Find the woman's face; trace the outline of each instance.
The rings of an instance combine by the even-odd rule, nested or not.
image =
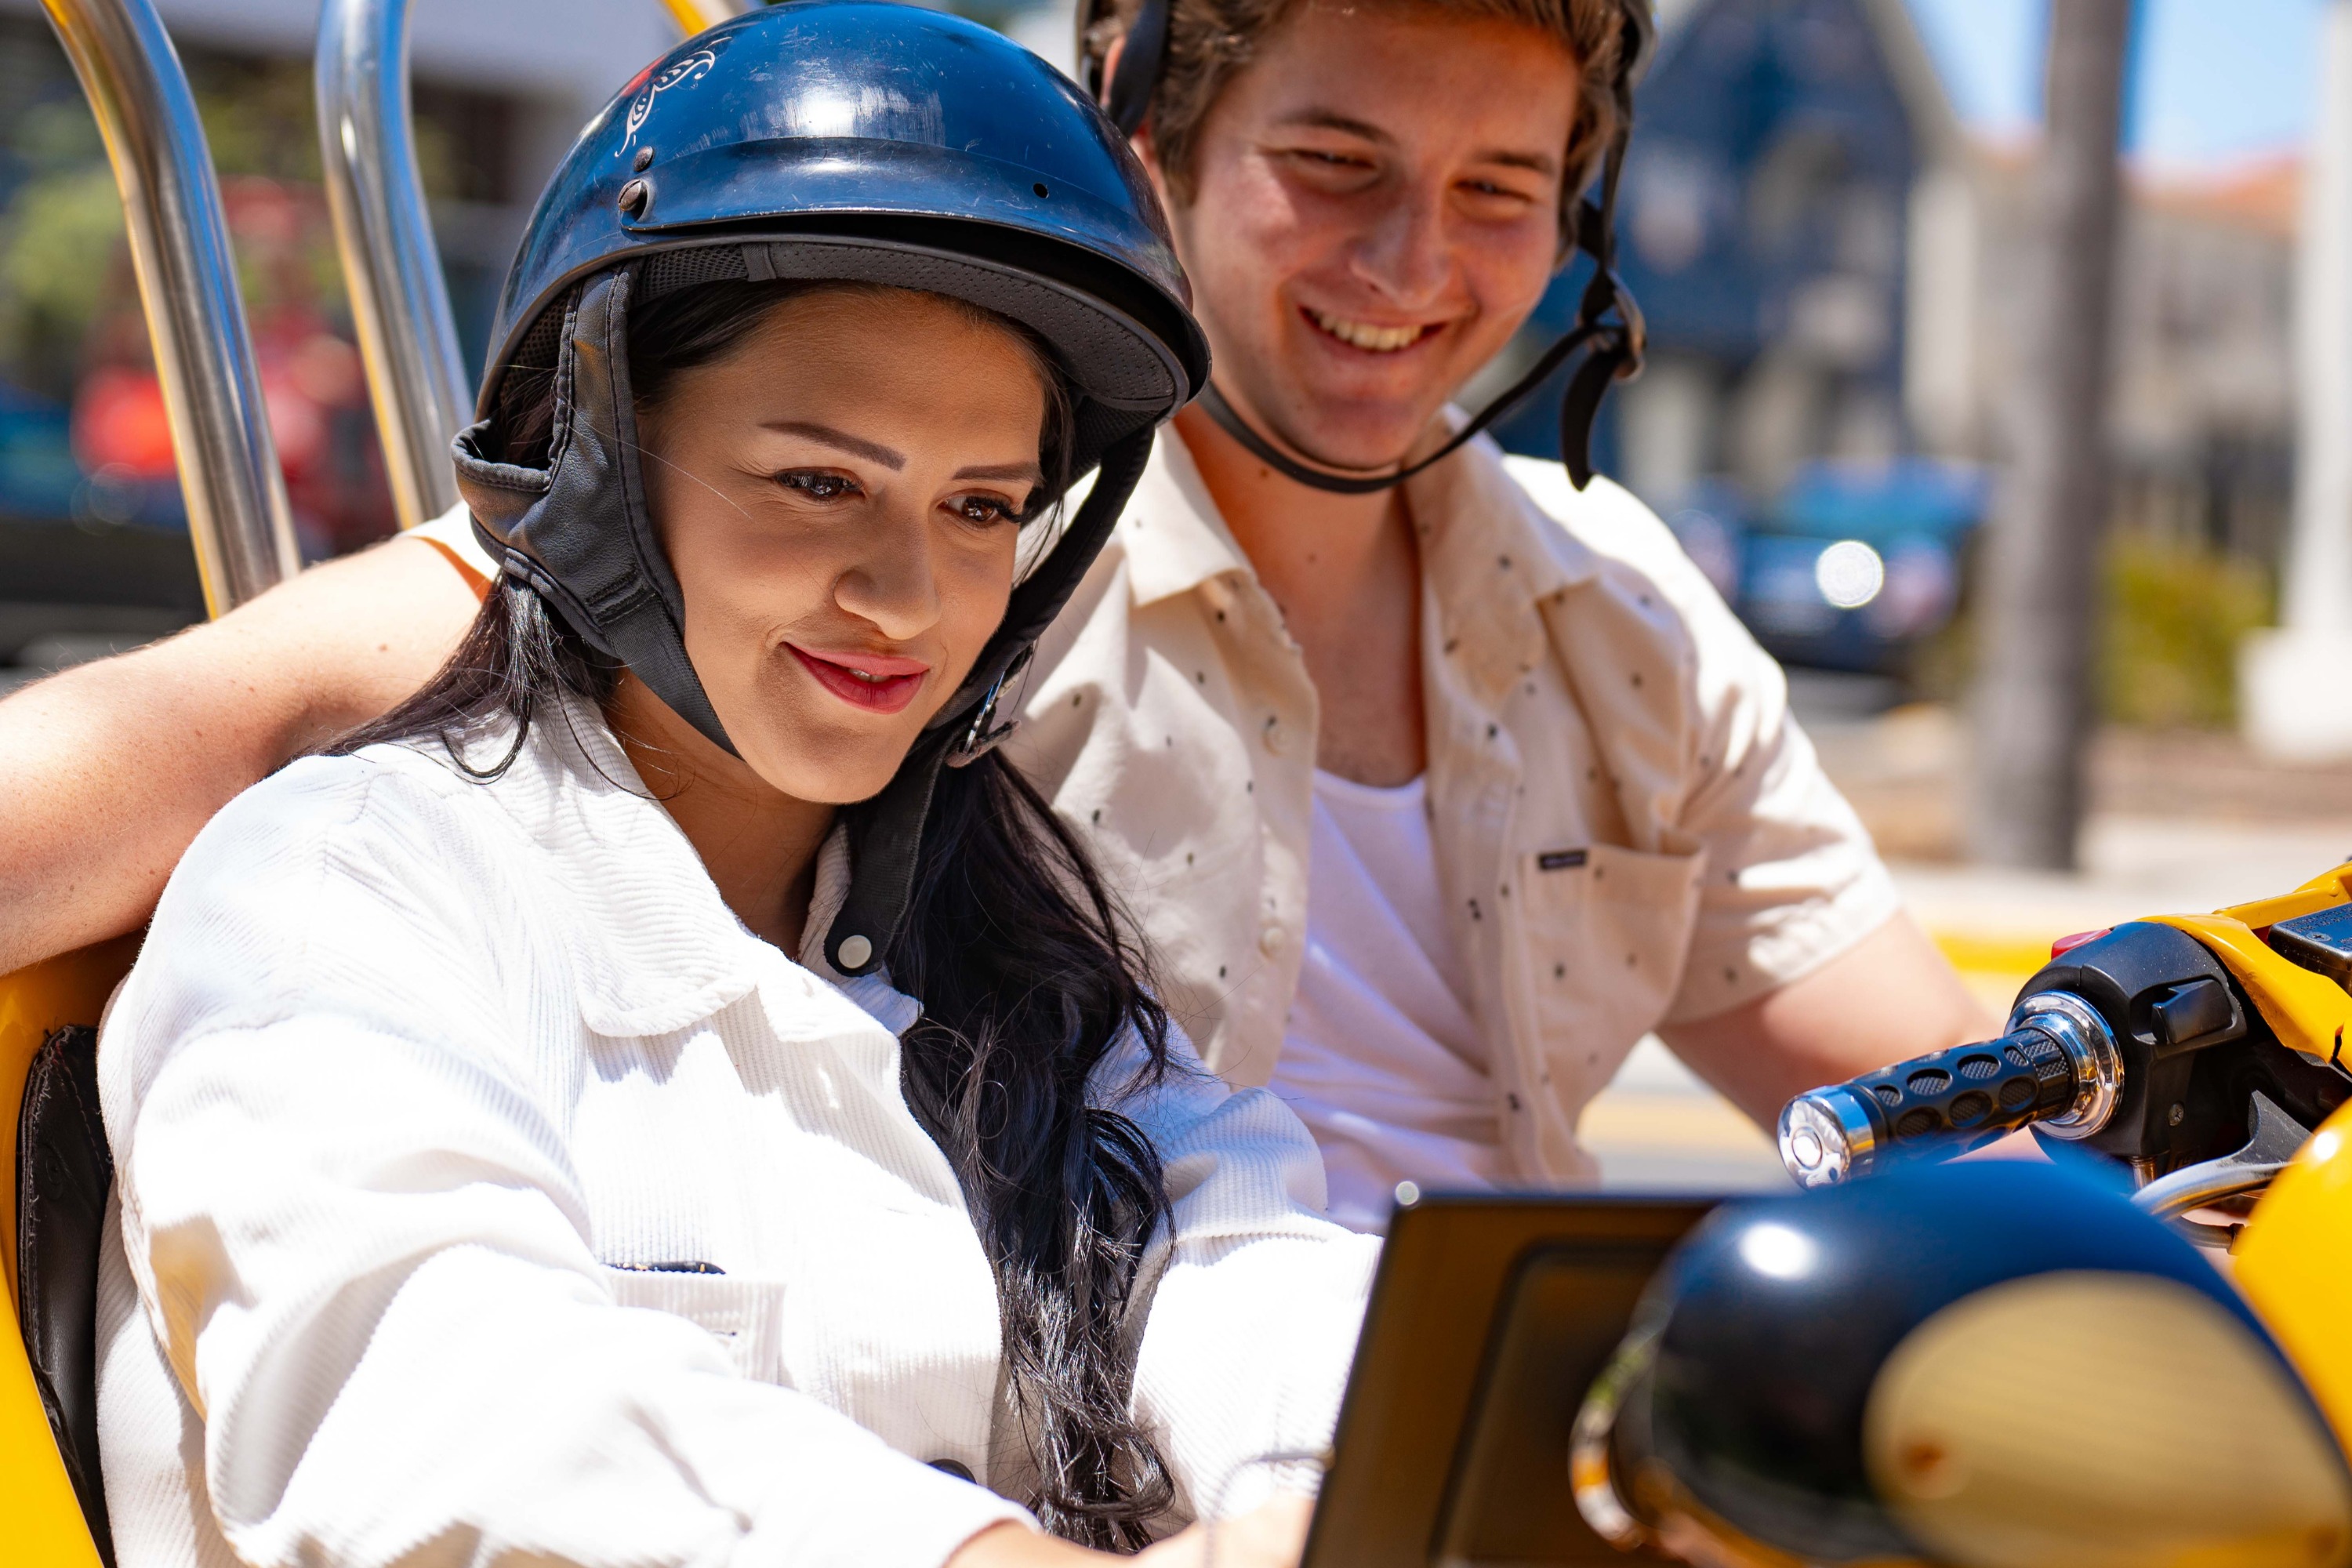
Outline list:
[[[824,289],[785,300],[725,359],[679,374],[640,424],[650,508],[685,600],[685,646],[715,710],[747,765],[771,786],[803,801],[840,805],[870,797],[888,782],[924,725],[960,686],[1003,616],[1014,575],[1020,517],[1038,486],[1046,392],[1033,355],[1012,332],[937,297],[894,289]]]

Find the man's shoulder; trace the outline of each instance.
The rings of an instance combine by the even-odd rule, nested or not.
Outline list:
[[[1543,531],[1553,552],[1566,567],[1595,566],[1602,576],[1622,583],[1639,579],[1660,589],[1678,605],[1688,600],[1719,601],[1719,595],[1657,512],[1623,486],[1605,477],[1596,475],[1583,490],[1576,489],[1562,462],[1509,454],[1500,459],[1504,471],[1552,526]]]
[[[1582,491],[1575,489],[1560,463],[1507,456],[1503,469],[1549,524],[1539,529],[1557,563],[1592,590],[1585,607],[1605,613],[1576,616],[1587,635],[1577,639],[1589,649],[1647,642],[1688,669],[1702,701],[1770,692],[1781,684],[1778,666],[1761,647],[1655,510],[1621,485],[1597,475]]]

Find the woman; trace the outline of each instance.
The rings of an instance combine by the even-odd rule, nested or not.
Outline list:
[[[180,867],[103,1035],[100,1070],[121,1207],[101,1287],[101,1436],[119,1563],[868,1563],[995,1568],[1137,1548],[1192,1517],[1259,1506],[1218,1554],[1269,1563],[1296,1556],[1301,1510],[1269,1497],[1303,1478],[1260,1460],[1328,1441],[1371,1254],[1319,1218],[1320,1165],[1286,1110],[1202,1074],[1157,1005],[1084,854],[992,752],[995,696],[1108,528],[1150,433],[1206,371],[1157,215],[1116,137],[1060,79],[982,29],[912,8],[817,2],[761,11],[695,39],[624,92],[558,173],[509,280],[478,423],[458,441],[460,488],[503,574],[467,645],[432,686],[367,731],[257,786],[215,819]],[[1094,490],[1064,527],[1052,510],[1070,475],[1101,465]]]

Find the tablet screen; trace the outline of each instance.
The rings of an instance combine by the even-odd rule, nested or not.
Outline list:
[[[1569,1489],[1569,1434],[1586,1391],[1621,1340],[1643,1289],[1674,1244],[1716,1205],[1714,1199],[1433,1194],[1399,1210],[1383,1255],[1303,1568],[1500,1568],[1513,1564],[1623,1563],[1627,1559],[1584,1526]]]

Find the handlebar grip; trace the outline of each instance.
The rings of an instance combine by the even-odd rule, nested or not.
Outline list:
[[[2047,993],[2022,1003],[2008,1034],[1997,1039],[1932,1053],[1800,1096],[1783,1110],[1779,1138],[1784,1164],[1801,1187],[1833,1185],[1905,1156],[1950,1157],[2036,1122],[2074,1123],[2111,1111],[2116,1085],[2116,1052],[2103,1019],[2072,996]]]

